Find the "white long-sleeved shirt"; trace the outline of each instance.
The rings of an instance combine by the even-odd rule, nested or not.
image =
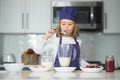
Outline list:
[[[44,52],[49,53],[49,51],[52,55],[53,53],[54,58],[54,62],[57,54],[57,52],[59,43],[60,37],[56,37],[56,34],[55,34],[48,40],[43,39],[43,35],[39,36],[35,39],[36,40],[32,42],[32,44],[34,51],[38,54],[42,54]],[[75,40],[73,39],[75,38],[69,37],[62,37],[62,44],[76,44]],[[89,64],[87,62],[82,59],[80,59],[80,65],[83,66]],[[77,41],[79,44],[80,47],[82,42],[83,41],[81,41],[79,37],[78,36]]]

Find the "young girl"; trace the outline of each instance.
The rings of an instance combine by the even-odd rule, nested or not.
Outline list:
[[[71,68],[72,66],[77,67],[78,70],[80,66],[79,64],[84,65],[85,63],[85,65],[89,63],[87,63],[83,60],[80,59],[80,51],[81,41],[79,37],[79,30],[77,22],[76,24],[77,20],[78,13],[76,9],[72,7],[65,7],[61,9],[60,12],[60,16],[59,14],[60,19],[58,23],[58,25],[55,31],[54,29],[48,30],[48,32],[42,37],[38,38],[34,46],[34,51],[39,54],[40,54],[44,51],[49,51],[47,50],[52,49],[53,52],[52,52],[54,55],[54,65],[55,67],[59,67],[60,65],[59,58],[58,60],[58,55],[59,45],[63,44],[67,44],[72,45],[75,50],[75,53],[76,51],[74,58],[75,56],[74,60],[71,60],[70,64]]]

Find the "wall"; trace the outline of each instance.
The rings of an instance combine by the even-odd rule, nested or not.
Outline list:
[[[2,35],[2,37],[0,41],[1,44],[0,47],[3,47],[1,48],[2,50],[0,52],[2,53],[0,53],[2,57],[4,54],[14,54],[15,58],[16,56],[16,61],[19,62],[21,62],[21,54],[26,50],[29,48],[33,48],[32,47],[30,44],[30,40],[34,38],[34,37],[38,35],[31,35],[29,34],[25,35],[21,35],[13,34],[15,35],[11,34],[4,34],[6,35]]]
[[[119,55],[120,57],[120,51],[119,49],[120,45],[119,40],[120,42],[120,35],[118,34],[104,34],[99,33],[95,34],[81,34],[81,36],[80,36],[83,42],[82,47],[83,52],[82,50],[82,56],[85,60],[96,61],[102,61],[100,62],[104,63],[105,57],[107,55],[113,55],[115,56],[116,64],[117,65],[119,65],[120,67]]]
[[[110,34],[93,33],[80,33],[80,37],[82,41],[81,52],[81,57],[86,60],[91,61],[101,61],[103,64],[104,62],[105,55],[114,55],[116,60],[120,66],[119,55],[120,57],[120,52],[119,47],[120,49],[120,42],[119,44],[120,39],[120,35]],[[23,51],[29,49],[27,48],[32,48],[31,44],[30,46],[32,40],[39,34],[34,34],[18,35],[7,34],[5,35],[1,35],[0,37],[3,37],[1,38],[0,39],[0,58],[2,54],[8,53],[12,53],[16,56],[17,62],[21,62],[21,53],[22,55]]]

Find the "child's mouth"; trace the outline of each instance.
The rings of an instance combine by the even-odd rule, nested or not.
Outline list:
[[[61,33],[63,34],[67,34],[67,32],[62,30]]]

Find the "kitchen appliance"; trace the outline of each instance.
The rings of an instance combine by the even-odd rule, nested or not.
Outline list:
[[[54,28],[55,30],[56,26],[56,25],[59,20],[59,11],[62,7],[69,6],[75,7],[78,11],[79,14],[77,23],[80,25],[80,30],[83,31],[102,31],[103,29],[103,2],[101,1],[63,1],[53,0],[52,3],[52,28]]]
[[[15,56],[11,53],[5,53],[3,56],[3,63],[14,63],[15,61]]]

